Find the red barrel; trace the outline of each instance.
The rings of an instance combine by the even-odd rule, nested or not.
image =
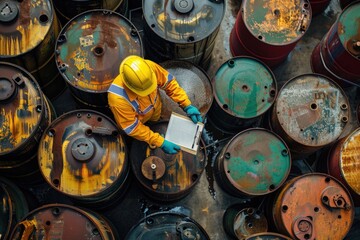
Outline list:
[[[48,204],[35,209],[25,216],[16,226],[11,235],[11,239],[63,239],[90,240],[88,239],[97,240],[118,240],[119,238],[116,230],[109,222],[109,221],[100,214],[86,209],[81,209],[73,206],[62,204]]]
[[[319,173],[310,173],[292,179],[286,182],[278,192],[271,206],[272,212],[272,220],[279,232],[287,235],[293,239],[307,240],[324,239],[343,239],[349,231],[353,223],[355,212],[355,208],[351,196],[345,187],[336,179],[328,175]]]
[[[238,13],[235,25],[230,34],[230,45],[232,56],[247,55],[252,56],[261,60],[270,67],[275,67],[286,59],[288,55],[294,48],[297,43],[302,37],[309,27],[312,15],[310,4],[308,0],[295,1],[289,0],[244,0]]]
[[[329,174],[336,178],[344,184],[350,192],[357,206],[360,206],[360,181],[359,183],[360,175],[360,153],[358,150],[360,147],[360,127],[351,133],[347,136],[336,142],[332,147],[328,155],[327,161],[323,159],[319,159],[319,164],[324,166],[322,168]]]
[[[331,28],[314,49],[311,56],[311,67],[313,72],[323,74],[333,79],[339,84],[343,86],[349,86],[349,84],[360,86],[360,23],[359,19],[360,15],[360,1],[353,3],[345,8]]]

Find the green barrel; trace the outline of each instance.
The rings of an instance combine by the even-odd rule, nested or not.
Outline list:
[[[212,80],[214,95],[214,100],[208,114],[209,119],[217,128],[230,133],[259,125],[263,114],[272,106],[275,100],[277,92],[277,86],[275,77],[271,70],[264,64],[255,58],[247,57],[235,57],[222,64],[217,71]]]
[[[121,63],[127,56],[132,55],[143,56],[143,50],[140,36],[134,25],[125,17],[115,12],[100,10],[91,10],[76,16],[64,26],[59,35],[55,48],[57,53],[56,58],[58,69],[68,85],[71,92],[75,99],[85,107],[100,111],[107,106],[107,91],[112,82],[119,75],[119,67]]]
[[[219,186],[228,193],[235,196],[242,197],[246,196],[251,197],[264,195],[273,192],[281,186],[285,181],[290,171],[291,165],[291,159],[290,152],[285,142],[278,136],[274,133],[268,130],[260,128],[255,128],[243,131],[234,136],[223,148],[216,159],[215,168],[215,175]]]

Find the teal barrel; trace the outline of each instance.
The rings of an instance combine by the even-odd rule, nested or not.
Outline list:
[[[48,98],[52,99],[58,96],[65,89],[66,85],[58,71],[54,60],[55,56],[54,47],[56,40],[60,30],[60,24],[59,24],[53,8],[52,1],[48,0],[41,1],[21,0],[23,1],[8,0],[0,2],[0,61],[3,61],[15,64],[24,68],[31,73],[39,84],[42,90]]]
[[[311,67],[313,72],[325,75],[334,80],[342,86],[347,87],[353,85],[360,86],[360,19],[360,1],[358,1],[350,4],[342,11],[336,21],[322,39],[313,50],[311,57]]]
[[[143,0],[144,36],[144,42],[146,46],[146,57],[151,59],[157,62],[161,62],[167,60],[187,60],[205,69],[208,68],[211,61],[212,53],[215,46],[215,40],[225,13],[226,0],[214,0],[210,1],[206,0],[176,0],[172,1],[164,0]]]
[[[115,123],[105,115],[95,111],[85,109],[68,112],[55,119],[45,131],[40,140],[38,151],[38,161],[42,175],[48,184],[59,193],[70,198],[74,202],[80,205],[95,208],[106,208],[113,205],[122,197],[128,187],[127,180],[129,172],[129,167],[127,155],[127,150],[123,136]]]
[[[9,239],[10,234],[12,230],[19,221],[28,213],[29,209],[28,203],[24,195],[18,187],[11,181],[5,178],[0,177],[0,200],[1,198],[0,205],[0,239]]]
[[[316,74],[303,74],[288,80],[283,86],[279,93],[271,113],[271,117],[270,124],[273,131],[280,135],[288,145],[292,153],[293,158],[300,158],[309,155],[322,148],[329,145],[339,138],[343,132],[349,120],[350,114],[350,105],[346,94],[341,87],[332,80],[322,75]]]
[[[56,116],[55,112],[47,98],[40,89],[39,85],[32,75],[27,71],[17,65],[5,62],[0,62],[0,174],[22,184],[31,184],[36,182],[42,180],[36,158],[38,144],[44,130],[52,121]]]
[[[210,240],[210,238],[202,226],[193,219],[181,213],[174,212],[168,211],[159,212],[153,213],[140,220],[136,225],[132,227],[126,236],[124,240],[130,240],[137,239],[135,240],[166,239],[178,240],[193,239]]]
[[[91,10],[76,16],[64,26],[60,33],[55,47],[56,51],[56,58],[58,69],[66,82],[73,96],[78,103],[85,108],[90,108],[101,111],[107,106],[107,90],[119,73],[119,66],[123,59],[130,55],[134,55],[143,56],[142,42],[139,33],[133,24],[125,17],[115,12],[100,10]]]
[[[56,11],[58,17],[63,26],[71,19],[77,15],[89,10],[96,9],[101,9],[115,11],[127,17],[128,9],[128,0],[80,0],[82,1],[76,0],[53,0],[54,7]]]
[[[219,186],[229,194],[240,197],[249,197],[262,196],[273,192],[281,186],[285,181],[289,174],[291,166],[291,160],[290,151],[284,141],[274,133],[268,130],[260,128],[256,128],[243,131],[234,136],[223,148],[216,158],[215,167],[215,175]]]
[[[277,86],[275,77],[271,70],[264,64],[260,61],[254,58],[248,57],[236,57],[228,60],[220,66],[212,80],[214,100],[208,114],[208,119],[216,128],[229,133],[237,132],[246,128],[259,126],[264,113],[271,108],[275,100],[277,93]]]
[[[243,0],[237,16],[235,24],[230,34],[230,49],[233,56],[245,55],[254,57],[266,63],[269,67],[274,68],[284,61],[285,61],[289,54],[304,35],[309,28],[312,16],[309,0]]]
[[[113,226],[103,215],[88,209],[81,209],[74,206],[63,204],[56,204],[47,204],[35,209],[29,213],[17,224],[12,232],[10,239],[66,239],[86,240],[90,239],[95,240],[117,240],[119,239],[117,230]],[[29,238],[30,235],[33,238]]]

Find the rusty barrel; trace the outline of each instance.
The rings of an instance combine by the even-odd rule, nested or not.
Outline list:
[[[252,56],[259,59],[272,68],[277,66],[284,61],[305,33],[310,25],[312,14],[310,4],[308,0],[256,0],[243,0],[233,28],[230,35],[230,49],[233,56],[245,55]]]
[[[226,233],[230,236],[235,239],[244,239],[253,234],[258,233],[266,232],[268,228],[267,220],[263,213],[257,209],[253,207],[245,207],[240,204],[236,204],[227,208],[223,216],[223,226]]]
[[[130,229],[125,238],[125,240],[129,240],[138,239],[136,240],[163,239],[184,240],[189,239],[210,240],[210,238],[203,227],[193,219],[189,217],[184,214],[175,212],[168,211],[159,212],[153,213],[140,220],[137,224]]]
[[[272,207],[273,222],[280,233],[287,235],[293,239],[343,239],[350,229],[354,219],[355,210],[352,198],[348,191],[339,181],[327,174],[315,173],[312,173],[299,176],[287,181],[279,191],[275,197]]]
[[[32,74],[36,79],[45,95],[51,99],[59,95],[66,87],[65,83],[58,72],[54,59],[55,58],[54,47],[56,39],[60,30],[60,26],[55,15],[51,0],[39,1],[24,0],[22,1],[8,0],[0,2],[0,61],[4,61],[16,64],[24,68]]]
[[[119,240],[117,231],[107,219],[100,214],[87,209],[82,209],[72,206],[64,204],[47,204],[35,209],[26,215],[15,227],[11,235],[11,239],[69,239],[86,240],[90,239],[95,240]]]
[[[127,179],[129,171],[129,166],[127,158],[127,151],[124,139],[116,125],[112,120],[103,114],[90,110],[76,110],[64,114],[57,118],[52,123],[45,131],[40,141],[38,153],[38,159],[41,172],[47,183],[53,188],[59,192],[69,197],[75,202],[81,205],[94,208],[105,208],[114,204],[118,198],[119,200],[127,188]]]
[[[58,69],[65,80],[73,96],[82,106],[96,110],[101,111],[108,105],[107,98],[107,90],[115,78],[119,73],[119,66],[123,59],[130,55],[136,55],[143,56],[143,49],[141,39],[139,33],[133,24],[125,17],[115,12],[102,10],[91,10],[80,14],[69,21],[62,29],[57,40],[56,47],[56,58]]]
[[[161,62],[167,60],[187,60],[207,70],[211,60],[213,50],[215,46],[215,40],[225,13],[225,0],[215,0],[211,1],[205,0],[176,0],[172,1],[162,0],[143,0],[144,32],[144,42],[146,46],[146,56],[156,62]]]
[[[209,110],[213,100],[213,92],[211,82],[206,72],[202,68],[198,67],[194,64],[188,61],[180,60],[169,60],[162,63],[161,62],[161,66],[171,73],[176,79],[180,86],[184,89],[192,103],[192,104],[198,108],[202,116],[205,116]],[[179,107],[179,105],[173,101],[171,99],[164,91],[160,91],[160,95],[162,102],[161,119],[165,120],[169,120],[172,112],[175,112],[180,114],[184,114],[183,109]]]
[[[39,171],[36,156],[39,141],[44,130],[56,116],[47,99],[42,92],[37,82],[29,72],[17,65],[5,62],[0,62],[0,133],[0,173],[14,180],[18,180],[25,184],[37,180],[36,176]]]
[[[127,17],[128,7],[128,0],[80,0],[82,1],[76,0],[53,0],[54,7],[56,11],[58,17],[63,26],[71,19],[77,15],[92,9],[101,9],[115,11]]]
[[[202,140],[196,155],[181,150],[176,154],[166,154],[159,148],[152,149],[148,144],[142,141],[134,140],[131,147],[130,157],[132,170],[141,187],[145,194],[151,198],[164,202],[168,202],[178,200],[189,194],[199,180],[207,162],[204,144]],[[167,129],[168,121],[153,124],[150,127],[152,131],[165,135]]]
[[[358,151],[360,144],[360,128],[356,128],[358,129],[353,130],[349,135],[339,140],[333,145],[328,153],[327,159],[322,159],[319,161],[319,165],[322,170],[337,179],[345,185],[351,194],[354,201],[357,206],[360,206],[360,181],[359,183],[360,172],[359,168],[360,164],[360,154]]]
[[[270,232],[266,232],[262,233],[254,234],[244,239],[247,240],[290,240],[292,239],[287,237],[287,236],[277,233]]]
[[[319,14],[323,12],[329,4],[330,2],[330,0],[309,0],[311,7],[313,17],[314,16]]]
[[[243,56],[245,57],[234,57],[225,62],[219,67],[212,80],[214,100],[208,114],[208,120],[217,128],[228,133],[235,133],[246,128],[259,126],[263,115],[273,104],[276,98],[277,92],[277,86],[275,77],[271,70],[264,64],[255,58]]]
[[[272,110],[270,122],[272,129],[282,137],[288,145],[294,158],[299,158],[310,154],[324,147],[329,145],[339,138],[347,124],[350,116],[350,106],[346,94],[340,86],[330,79],[324,76],[317,74],[303,74],[288,80],[283,86],[279,93]]]
[[[334,24],[312,51],[311,60],[311,67],[313,72],[325,75],[334,80],[342,86],[346,87],[352,85],[360,86],[360,26],[360,1],[357,1],[348,6],[342,11]]]
[[[285,181],[289,174],[291,166],[291,160],[290,151],[284,141],[274,133],[268,130],[260,128],[256,128],[243,131],[234,136],[223,148],[216,158],[214,171],[219,186],[228,193],[234,196],[241,197],[249,197],[262,196],[273,192],[281,186]]]
[[[341,8],[342,9],[343,9],[353,2],[355,2],[358,0],[339,0],[339,1]]]
[[[17,223],[28,213],[29,209],[27,201],[24,195],[18,187],[11,181],[5,178],[0,177],[0,200],[1,198],[0,205],[0,239],[8,239],[11,232]]]

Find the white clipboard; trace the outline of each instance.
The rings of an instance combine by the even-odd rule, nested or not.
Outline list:
[[[167,129],[165,136],[165,139],[176,144],[180,146],[181,150],[196,155],[198,148],[201,136],[202,131],[204,127],[203,123],[199,122],[195,124],[189,117],[172,112]]]

